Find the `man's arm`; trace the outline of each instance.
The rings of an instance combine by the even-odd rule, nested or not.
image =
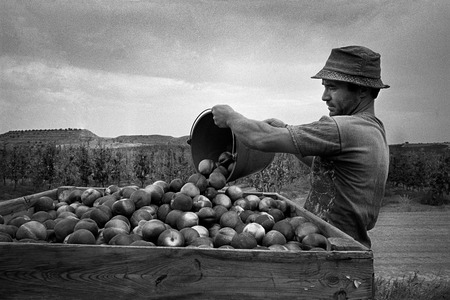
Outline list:
[[[247,118],[233,110],[229,105],[217,105],[212,108],[215,123],[218,127],[225,128],[230,128],[237,138],[248,147],[254,149],[267,152],[273,152],[299,154],[293,142],[290,134],[287,128],[283,127],[274,127],[263,121],[252,120]]]

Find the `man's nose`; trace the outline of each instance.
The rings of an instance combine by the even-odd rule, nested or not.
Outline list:
[[[322,99],[324,101],[330,101],[331,99],[331,98],[328,92],[326,90],[323,92]]]

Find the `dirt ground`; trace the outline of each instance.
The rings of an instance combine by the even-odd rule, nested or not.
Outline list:
[[[401,203],[385,205],[382,209],[376,227],[368,232],[372,240],[372,248],[374,255],[374,265],[375,275],[385,278],[403,278],[416,275],[425,280],[441,279],[450,281],[450,205],[436,207],[409,202]]]

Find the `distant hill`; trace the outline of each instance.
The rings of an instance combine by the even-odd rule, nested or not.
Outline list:
[[[185,136],[177,138],[169,136],[157,135],[141,135],[119,136],[115,138],[106,138],[100,137],[88,130],[84,129],[79,129],[70,128],[66,129],[48,129],[22,130],[10,131],[0,135],[0,146],[4,146],[8,147],[18,145],[31,145],[52,143],[58,145],[69,145],[88,144],[93,147],[101,144],[110,147],[131,147],[143,145],[187,145],[187,141],[190,136]]]
[[[389,146],[391,154],[397,154],[409,152],[415,152],[438,153],[442,153],[450,150],[450,144],[448,143],[411,143],[405,142],[407,143],[399,144],[394,144]]]

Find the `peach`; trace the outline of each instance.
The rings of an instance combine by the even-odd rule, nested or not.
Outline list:
[[[203,175],[205,176],[209,176],[215,167],[215,163],[214,162],[212,159],[204,159],[200,161],[198,165],[198,172]]]
[[[110,208],[108,206],[100,205],[92,210],[89,216],[92,219],[96,222],[99,228],[103,228],[106,223],[112,218],[112,212]]]
[[[204,192],[203,191],[203,195],[207,197],[210,201],[211,200],[218,194],[218,192],[214,187],[208,186]]]
[[[221,205],[227,208],[227,209],[231,208],[232,204],[232,202],[230,198],[226,195],[222,193],[218,193],[212,200],[213,205]]]
[[[79,229],[84,229],[89,231],[96,237],[97,237],[99,233],[99,229],[97,224],[94,220],[87,218],[85,218],[76,223],[76,224],[74,227],[74,231],[75,231]]]
[[[269,250],[274,251],[289,251],[289,249],[284,245],[277,244],[273,244],[273,245],[268,246]]]
[[[197,214],[199,218],[199,223],[207,227],[208,227],[215,223],[217,219],[216,215],[216,211],[211,207],[202,207],[197,213]]]
[[[164,194],[164,188],[160,185],[159,185],[152,184],[148,185],[143,189],[150,193],[151,197],[151,203],[153,204],[160,205]]]
[[[66,198],[65,197],[64,202],[65,202],[69,204],[76,202],[81,202],[81,196],[83,192],[83,191],[79,189],[75,189],[71,191],[70,191]]]
[[[232,185],[227,188],[226,187],[225,193],[232,201],[233,202],[241,198],[243,198],[243,191],[239,186],[235,185]]]
[[[132,235],[120,233],[110,239],[108,243],[110,245],[130,245],[136,240],[133,235]]]
[[[331,250],[331,245],[327,238],[321,234],[317,233],[310,233],[303,238],[301,242],[304,247],[307,247],[312,249],[315,248],[321,248],[325,250]]]
[[[214,246],[213,241],[211,237],[201,236],[196,238],[188,245],[191,247],[210,248],[214,248]]]
[[[79,229],[77,230],[76,230],[68,236],[67,243],[68,244],[92,244],[92,245],[96,243],[96,239],[92,232],[86,229]]]
[[[180,191],[175,194],[170,204],[171,208],[174,210],[189,211],[191,210],[193,205],[193,201],[192,197]],[[198,191],[198,188],[194,186],[191,182],[190,184],[192,184]]]
[[[172,228],[176,228],[176,224],[178,219],[184,211],[177,209],[173,209],[166,215],[165,222],[167,224]]]
[[[209,230],[205,227],[201,225],[196,225],[191,227],[192,228],[198,232],[200,236],[207,237],[209,237]]]
[[[46,211],[53,210],[55,207],[54,200],[51,198],[47,196],[43,196],[39,198],[34,205],[34,208],[35,212],[42,211]]]
[[[66,237],[74,231],[75,226],[78,222],[79,220],[78,219],[70,218],[64,218],[55,224],[54,229],[56,240],[59,242],[63,242]]]
[[[23,224],[17,229],[16,234],[16,239],[19,240],[25,239],[42,240],[46,240],[47,236],[47,234],[45,226],[41,223],[40,222],[31,220],[31,221],[27,222]]]
[[[137,209],[133,214],[130,219],[131,226],[134,228],[134,227],[138,226],[139,222],[142,220],[148,221],[149,220],[153,219],[153,215],[148,210],[142,209]]]
[[[284,235],[287,241],[293,240],[295,233],[294,229],[289,221],[290,220],[285,219],[283,220],[281,220],[275,223],[272,229],[278,231]]]
[[[263,238],[266,233],[266,232],[263,226],[257,223],[248,223],[250,224],[246,224],[242,231],[243,232],[248,232],[252,234],[255,238],[258,244],[261,244]]]
[[[190,245],[196,238],[200,237],[200,235],[198,231],[190,227],[186,227],[180,230],[180,231],[183,235],[185,239],[185,245]]]
[[[243,233],[238,233],[235,235],[233,237],[230,244],[233,248],[238,249],[252,249],[258,246],[255,236],[248,232],[241,232]]]
[[[216,235],[213,240],[214,244],[214,245],[216,248],[220,247],[224,245],[230,245],[232,239],[237,233],[233,228],[229,227],[224,227],[220,229]]]
[[[208,178],[209,185],[218,190],[223,189],[221,188],[225,187],[227,181],[225,175],[219,171],[215,171],[211,173]]]
[[[169,191],[175,192],[179,192],[180,191],[182,186],[184,185],[184,181],[183,180],[179,178],[174,178],[169,184]]]
[[[115,236],[119,234],[128,234],[129,232],[129,231],[121,227],[107,227],[109,228],[104,228],[102,232],[102,235],[105,243],[108,244],[111,239]]]
[[[248,194],[244,199],[245,199],[249,202],[250,206],[249,209],[252,210],[257,210],[259,207],[259,203],[261,199],[257,196],[252,194]]]
[[[160,205],[165,204],[170,204],[171,199],[172,201],[173,196],[175,193],[176,192],[169,191],[165,193],[162,198],[161,201]]]
[[[144,189],[140,189],[135,191],[131,194],[130,198],[134,203],[137,210],[143,206],[147,206],[151,204],[152,202],[152,194],[148,191]]]
[[[161,187],[162,188],[164,193],[168,192],[170,188],[169,182],[168,184],[166,181],[162,180],[158,180],[154,182],[153,185],[157,185]]]
[[[207,178],[203,175],[199,173],[194,173],[188,178],[187,182],[193,183],[198,188],[200,193],[203,193],[206,189],[208,187],[208,183]],[[183,188],[183,186],[181,190],[182,192]],[[194,197],[193,195],[192,197]]]
[[[166,217],[171,210],[170,204],[163,204],[158,208],[157,213],[157,218],[162,221],[164,222],[166,221]]]
[[[175,229],[171,228],[164,230],[158,237],[156,244],[159,246],[174,247],[181,247],[185,245],[185,240],[183,234],[179,231]]]
[[[119,199],[114,194],[112,195],[107,195],[97,198],[92,205],[94,207],[96,207],[100,205],[106,205],[110,207],[112,206],[112,202],[113,203]]]
[[[115,185],[109,185],[105,190],[105,194],[107,195],[111,195],[117,192],[121,193],[120,192],[121,188],[119,186]]]
[[[31,220],[37,221],[41,223],[44,223],[46,220],[53,219],[51,215],[46,211],[41,211],[43,210],[35,212],[31,217]]]
[[[200,195],[200,190],[198,186],[191,182],[187,182],[181,187],[180,192],[181,193],[182,193],[192,198],[193,198],[198,195]]]
[[[161,221],[157,219],[153,219],[146,222],[142,225],[142,237],[145,241],[149,241],[155,243],[157,240],[160,234],[167,229],[167,225]]]
[[[222,205],[215,205],[213,208],[213,209],[215,212],[216,216],[216,220],[217,222],[220,221],[221,216],[226,212],[229,210],[224,206]]]
[[[212,203],[206,196],[202,195],[198,195],[194,197],[193,198],[193,208],[192,206],[193,211],[199,211],[201,208],[206,207],[212,207]]]
[[[102,193],[96,189],[92,188],[88,188],[81,193],[80,199],[83,204],[87,206],[93,206],[93,204],[95,201],[96,200],[102,196]]]
[[[137,186],[125,186],[127,187],[123,187],[120,191],[120,194],[122,198],[130,198],[132,193],[139,189]]]
[[[134,201],[130,199],[125,198],[123,199],[118,200],[112,204],[111,210],[114,216],[115,215],[122,215],[128,218],[131,217],[135,210],[136,209]]]
[[[273,227],[275,223],[274,219],[271,215],[267,214],[260,214],[260,215],[256,217],[255,222],[261,224],[267,232],[271,230],[272,230]]]
[[[300,242],[302,242],[303,238],[309,234],[316,233],[320,233],[320,231],[317,225],[311,222],[304,222],[296,227],[295,232],[295,239]]]
[[[226,211],[221,217],[219,221],[221,227],[228,227],[235,228],[239,222],[241,222],[240,218],[237,212],[233,211]]]
[[[0,233],[5,233],[9,235],[13,238],[15,238],[16,233],[18,229],[19,228],[13,225],[1,224],[0,225]]]
[[[275,222],[277,222],[281,220],[285,219],[285,215],[284,214],[280,209],[276,208],[272,208],[268,210],[268,213],[273,217]]]
[[[14,241],[12,237],[7,233],[3,232],[0,232],[0,243],[3,242],[12,242]]]
[[[186,227],[191,227],[199,224],[199,219],[198,215],[194,212],[189,211],[187,212],[183,212],[179,217],[177,220],[176,224],[176,228],[179,230],[180,230]]]
[[[284,235],[278,231],[274,230],[271,230],[265,234],[261,242],[261,245],[264,246],[269,247],[272,245],[276,244],[283,245],[287,243],[287,241]]]
[[[265,197],[261,199],[258,206],[259,211],[263,212],[267,212],[271,209],[273,208],[277,208],[277,203],[274,198],[269,197]]]

